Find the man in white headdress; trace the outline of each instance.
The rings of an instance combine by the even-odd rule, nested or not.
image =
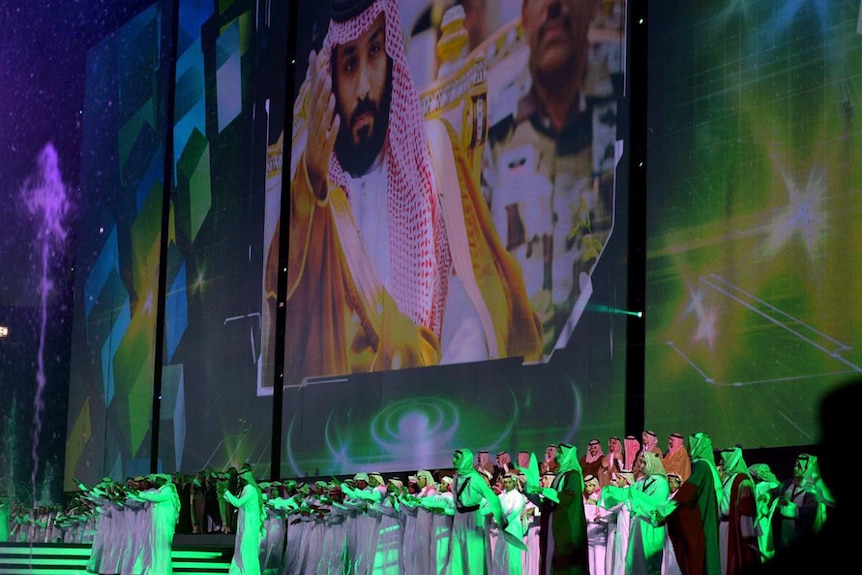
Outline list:
[[[374,472],[370,473],[360,472],[354,476],[354,486],[342,485],[342,492],[344,496],[343,504],[354,511],[349,520],[353,524],[348,528],[347,539],[347,560],[350,566],[348,571],[359,574],[373,572],[379,534],[380,514],[380,506],[387,496],[386,486],[381,474]]]
[[[499,242],[472,171],[449,126],[440,120],[425,123],[405,55],[396,0],[333,0],[330,26],[319,54],[310,54],[308,76],[296,101],[289,215],[287,324],[285,361],[291,382],[307,377],[383,370],[512,356],[538,359],[541,352],[541,326],[528,304],[520,268]]]
[[[719,512],[720,518],[719,533],[720,553],[722,572],[728,575],[735,575],[743,573],[760,564],[761,560],[755,528],[757,516],[757,507],[754,482],[748,470],[742,451],[739,445],[719,451],[720,461],[717,467],[722,484],[722,496],[719,502]]]
[[[818,459],[816,455],[800,453],[794,463],[792,478],[786,480],[771,491],[776,501],[771,517],[771,525],[774,547],[778,553],[817,533],[822,525],[827,509],[826,504],[827,498],[823,496],[822,480],[820,476]]]
[[[230,575],[261,575],[261,566],[259,552],[264,534],[264,524],[265,512],[263,496],[261,489],[257,483],[251,467],[245,466],[239,474],[243,490],[238,498],[229,491],[225,491],[223,495],[225,500],[238,509],[238,517],[234,553],[229,571]]]
[[[453,522],[452,530],[450,567],[452,572],[472,575],[485,573],[488,540],[486,530],[493,525],[485,520],[485,515],[480,510],[486,505],[500,531],[504,531],[508,525],[508,519],[504,513],[499,498],[473,465],[473,453],[468,449],[457,449],[453,456],[453,465],[456,471],[453,488],[456,513]]]
[[[559,465],[551,489],[555,491],[557,501],[545,498],[541,501],[542,524],[540,534],[541,539],[540,570],[545,575],[555,574],[584,575],[589,574],[589,560],[586,530],[586,517],[583,498],[584,476],[579,464],[576,447],[570,444],[564,443],[558,445],[557,454]]]
[[[421,469],[416,472],[417,485],[419,489],[416,495],[418,502],[415,508],[415,543],[413,551],[413,571],[419,575],[426,573],[435,573],[437,564],[436,550],[436,543],[433,522],[435,512],[425,504],[438,495],[437,483],[429,470]]]
[[[507,530],[515,537],[522,540],[526,533],[526,522],[523,514],[527,500],[520,488],[519,479],[515,472],[507,472],[502,476],[503,490],[499,495],[500,503],[508,522]],[[524,550],[516,546],[508,545],[503,537],[499,537],[492,551],[492,572],[503,575],[518,574],[522,573]]]
[[[180,509],[180,500],[176,487],[170,474],[162,473],[152,475],[154,488],[142,491],[130,497],[143,501],[152,503],[150,514],[151,524],[149,534],[149,557],[143,557],[145,574],[162,575],[172,573],[172,543],[179,517]]]

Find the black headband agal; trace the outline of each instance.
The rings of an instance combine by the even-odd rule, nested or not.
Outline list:
[[[370,7],[375,0],[333,0],[331,7],[331,19],[338,23],[344,23],[354,18]]]

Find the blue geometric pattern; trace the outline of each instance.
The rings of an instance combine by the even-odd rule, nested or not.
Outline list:
[[[156,185],[160,191],[162,188],[162,180],[164,173],[164,148],[160,145],[153,154],[149,163],[136,188],[136,209],[139,214],[146,199]]]
[[[218,113],[218,129],[220,133],[228,124],[242,112],[242,78],[240,46],[240,29],[238,21],[233,21],[217,40],[217,70],[216,74]]]
[[[119,261],[117,235],[116,226],[110,232],[88,277],[83,291],[85,308],[85,319],[89,319],[90,312],[97,301],[105,283],[112,272],[119,274]]]
[[[186,277],[186,266],[184,261],[171,287],[167,294],[165,303],[166,309],[165,317],[169,319],[165,324],[165,334],[167,354],[167,361],[171,362],[174,354],[188,325],[188,307]]]
[[[179,470],[181,467],[186,431],[185,402],[184,391],[184,368],[182,364],[164,366],[162,373],[162,387],[160,411],[160,421],[173,421],[173,441],[175,465],[174,469]],[[165,455],[164,446],[161,453]]]
[[[106,409],[110,404],[114,394],[115,388],[113,364],[115,355],[131,322],[131,312],[128,298],[125,303],[119,310],[119,312],[110,332],[110,336],[105,341],[101,349],[101,357],[103,385]]]

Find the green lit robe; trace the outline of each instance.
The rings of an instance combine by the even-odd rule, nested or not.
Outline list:
[[[659,507],[663,508],[668,499],[670,491],[666,476],[654,474],[634,483],[628,490],[632,515],[630,530],[630,539],[626,561],[626,573],[641,573],[651,575],[659,575],[662,571],[662,566],[666,531],[664,525],[654,525],[651,520],[653,512]]]
[[[167,484],[155,490],[147,490],[138,494],[138,498],[152,503],[151,515],[152,525],[150,535],[150,555],[148,563],[145,557],[144,559],[146,566],[145,575],[170,575],[172,571],[172,543],[179,516],[179,499],[175,487],[171,484]]]
[[[489,524],[480,506],[489,505],[490,513],[496,518],[502,518],[502,510],[499,499],[478,472],[472,470],[467,472],[460,471],[455,475],[454,486],[456,509],[462,509],[454,515],[450,541],[451,551],[451,573],[465,575],[484,575],[487,567],[487,536],[486,529]]]
[[[9,509],[4,501],[0,500],[0,542],[7,542],[9,539]]]
[[[495,575],[519,575],[523,570],[523,550],[508,544],[502,533],[498,531],[499,535],[494,546],[492,557],[491,573]],[[517,489],[502,492],[499,496],[500,502],[509,523],[507,530],[516,538],[523,540],[526,531],[522,516],[526,503],[526,497]]]
[[[225,500],[238,509],[238,516],[234,555],[229,570],[229,575],[261,575],[260,554],[260,548],[263,528],[262,503],[262,497],[260,491],[251,485],[246,485],[243,489],[239,499],[228,491],[224,493]]]

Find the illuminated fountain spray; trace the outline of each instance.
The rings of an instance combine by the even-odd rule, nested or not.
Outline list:
[[[37,386],[34,401],[34,409],[31,482],[33,491],[34,503],[36,498],[36,481],[39,468],[38,448],[42,425],[42,414],[44,407],[43,395],[46,385],[46,378],[44,364],[45,342],[46,338],[48,297],[53,287],[50,277],[50,266],[55,246],[61,246],[66,237],[66,231],[63,226],[63,219],[69,207],[65,186],[62,181],[56,149],[48,142],[39,155],[37,172],[27,179],[21,189],[22,198],[28,210],[38,225],[37,245],[41,256],[41,277],[38,285],[41,298],[41,321],[36,380]]]

